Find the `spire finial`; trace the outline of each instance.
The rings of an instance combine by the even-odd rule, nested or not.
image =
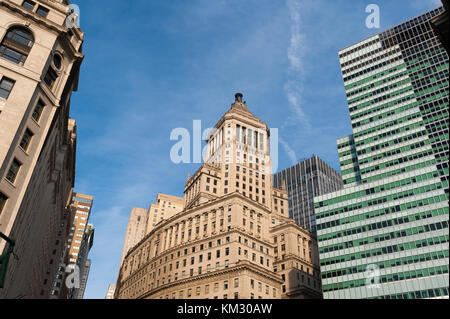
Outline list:
[[[243,98],[243,94],[241,93],[236,93],[235,96],[235,102],[242,103]]]

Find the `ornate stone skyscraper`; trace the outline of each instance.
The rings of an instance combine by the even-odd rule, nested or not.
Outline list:
[[[207,139],[207,153],[203,164],[193,176],[188,178],[184,191],[184,210],[157,224],[143,240],[128,252],[120,269],[116,292],[116,298],[279,298],[321,298],[321,289],[315,236],[287,217],[288,211],[286,190],[272,187],[271,162],[269,151],[269,140],[270,132],[267,126],[252,114],[242,100],[242,94],[236,94],[236,99],[229,110],[217,123]]]
[[[75,175],[76,128],[75,120],[69,119],[71,92],[77,90],[79,69],[83,58],[81,51],[84,35],[78,27],[66,28],[68,1],[58,0],[0,0],[0,231],[15,241],[14,253],[17,258],[10,258],[6,274],[5,286],[0,291],[0,298],[48,298],[60,264],[66,253],[66,235],[70,229],[69,220],[70,213],[69,206]],[[5,241],[0,240],[0,254],[9,248]]]

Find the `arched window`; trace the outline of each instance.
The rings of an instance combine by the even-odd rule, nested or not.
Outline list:
[[[32,33],[27,28],[23,27],[12,27],[7,31],[6,35],[0,45],[0,57],[7,59],[22,66],[24,63],[34,43],[34,39]]]

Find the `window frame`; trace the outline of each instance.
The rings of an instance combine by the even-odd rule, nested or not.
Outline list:
[[[0,80],[0,91],[2,91],[7,92],[7,95],[4,97],[0,95],[0,99],[2,99],[7,100],[11,93],[15,85],[16,81],[5,76],[3,76]],[[11,87],[8,91],[4,88],[2,86],[4,83],[4,81],[8,81],[11,83]]]
[[[16,158],[14,158],[10,165],[6,176],[5,177],[10,183],[15,184],[16,181],[20,171],[21,167],[23,164]],[[13,178],[11,181],[10,176],[10,175],[13,165],[16,165],[17,168],[14,173]]]
[[[6,32],[0,44],[0,57],[5,59],[20,66],[24,65],[35,43],[35,39],[33,33],[29,28],[19,25],[14,25],[9,28]],[[8,54],[8,50],[15,54],[14,55]],[[22,43],[23,40],[27,43]]]

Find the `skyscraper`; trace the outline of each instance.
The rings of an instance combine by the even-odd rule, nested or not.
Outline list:
[[[133,247],[140,241],[144,238],[147,229],[148,217],[149,219],[148,213],[148,209],[135,207],[131,211],[126,230],[122,252],[121,256],[120,265],[122,264],[123,259],[129,250]]]
[[[121,258],[120,265],[122,265],[123,259],[129,250],[139,243],[147,234],[151,232],[158,223],[171,217],[182,210],[184,206],[184,198],[160,193],[156,197],[156,202],[151,204],[149,209],[134,207],[131,212],[127,226]]]
[[[5,285],[0,291],[0,298],[48,298],[64,251],[70,212],[70,198],[75,178],[76,122],[69,118],[72,91],[77,91],[80,66],[84,56],[81,52],[84,34],[77,26],[68,28],[65,24],[68,1],[58,0],[2,0],[0,4],[0,231],[16,242],[14,252],[21,259],[11,258],[7,269]],[[5,241],[0,240],[0,254],[9,248]]]
[[[86,228],[84,236],[81,244],[77,261],[77,264],[79,268],[80,284],[79,288],[74,287],[76,288],[71,291],[70,299],[83,299],[84,294],[86,287],[91,265],[92,263],[91,259],[88,259],[89,253],[93,245],[94,241],[94,236],[95,230],[93,224],[88,224]]]
[[[116,285],[114,284],[110,284],[108,287],[107,293],[106,294],[105,299],[114,299],[114,295],[116,287]]]
[[[343,190],[315,198],[318,237],[324,296],[326,298],[425,298],[448,297],[449,237],[448,223],[449,219],[448,149],[449,63],[447,53],[432,29],[429,20],[444,11],[439,7],[342,50],[339,55],[354,134],[338,140],[338,151],[345,186]]]
[[[74,193],[71,205],[73,214],[72,219],[71,227],[67,244],[69,248],[69,252],[68,263],[77,263],[80,256],[80,250],[84,240],[86,236],[90,236],[91,229],[93,230],[93,226],[88,224],[92,208],[93,202],[93,197],[89,195],[86,195],[78,193]],[[89,234],[85,233],[89,229]]]
[[[93,224],[88,224],[93,204],[93,196],[73,192],[70,205],[71,211],[71,215],[66,245],[67,251],[62,260],[50,295],[52,299],[64,299],[68,298],[70,299],[77,298],[78,295],[84,293],[84,289],[73,287],[67,287],[65,281],[68,274],[72,272],[75,265],[77,265],[79,270],[80,282],[87,280],[87,273],[84,272],[86,268],[86,264],[89,252],[93,244],[94,234],[94,229]]]
[[[313,156],[289,168],[277,173],[273,177],[274,187],[283,188],[286,182],[288,198],[289,217],[295,220],[298,225],[315,233],[316,231],[316,224],[314,210],[314,197],[336,191],[343,187],[341,175],[326,163],[319,156]]]
[[[75,290],[76,292],[74,295],[73,299],[83,299],[86,287],[91,265],[92,263],[91,259],[87,259],[83,265],[80,278],[80,288]]]
[[[189,176],[184,187],[184,206],[182,211],[159,223],[134,247],[126,254],[120,269],[114,297],[123,299],[134,298],[159,299],[242,298],[321,298],[321,290],[316,238],[311,232],[298,226],[293,220],[288,218],[286,190],[272,187],[271,161],[269,150],[269,140],[270,132],[266,124],[252,114],[242,100],[242,94],[237,94],[231,107],[215,126],[207,140],[207,154],[202,165],[195,174]],[[281,207],[285,207],[286,211],[281,212]]]
[[[184,198],[160,193],[157,197],[156,202],[150,206],[149,210],[149,214],[146,232],[146,234],[150,233],[153,228],[160,222],[173,216],[183,210],[184,204]]]

